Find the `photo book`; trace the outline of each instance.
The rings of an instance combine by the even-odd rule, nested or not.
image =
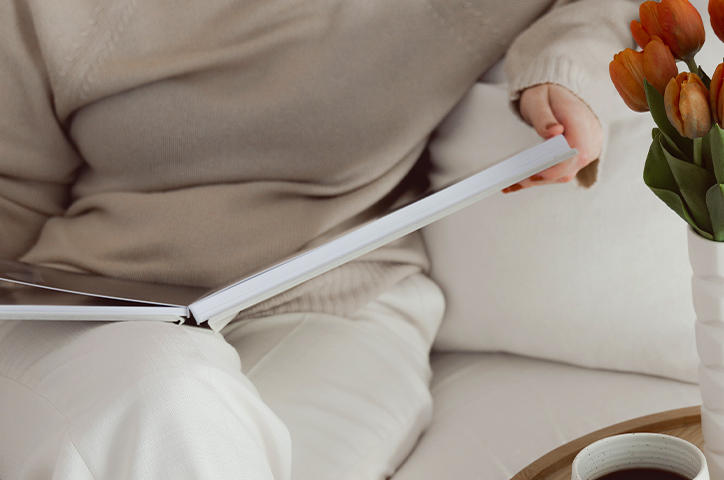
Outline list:
[[[220,329],[241,311],[427,225],[560,162],[573,157],[577,152],[569,147],[563,136],[557,136],[439,190],[426,193],[420,198],[355,227],[314,248],[302,252],[251,275],[213,290],[136,282],[73,272],[0,259],[0,319],[25,320],[84,320],[107,321],[152,320],[206,325],[215,330]]]

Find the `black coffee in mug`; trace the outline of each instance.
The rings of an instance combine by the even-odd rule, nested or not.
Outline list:
[[[597,480],[691,480],[683,475],[660,469],[648,468],[632,468],[630,469],[624,469],[606,474],[596,479]]]

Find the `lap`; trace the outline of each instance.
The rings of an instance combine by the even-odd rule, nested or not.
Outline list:
[[[116,432],[115,442],[130,442],[134,427],[147,431],[159,423],[158,411],[152,408],[155,400],[168,407],[170,397],[177,412],[164,418],[170,432],[179,430],[178,423],[192,423],[189,432],[203,440],[202,422],[210,404],[226,413],[216,417],[215,431],[232,431],[233,422],[245,424],[246,439],[259,445],[266,456],[284,465],[285,435],[292,435],[292,478],[376,478],[394,468],[407,453],[426,424],[430,413],[428,352],[442,314],[442,295],[431,281],[419,275],[408,280],[348,318],[312,313],[288,314],[231,324],[220,334],[198,328],[150,322],[104,323],[74,322],[0,322],[0,387],[5,411],[13,413],[0,414],[0,424],[23,430],[23,441],[33,444],[54,428],[66,436],[69,420],[79,419],[74,428],[82,430],[81,453],[88,469],[103,469],[86,458],[99,450]],[[201,451],[211,457],[245,455],[228,434],[229,449],[223,448],[224,436],[214,435],[212,448]],[[145,405],[139,412],[153,412],[132,428],[128,425],[129,405],[135,402]],[[12,457],[13,448],[3,446],[0,452],[0,472],[23,461]],[[40,444],[24,446],[26,453],[40,449]],[[278,467],[274,478],[286,476],[283,465]],[[199,456],[185,446],[191,461]],[[22,424],[31,418],[37,430]],[[58,438],[56,447],[69,444]],[[267,429],[275,430],[271,436],[262,432]],[[4,478],[19,478],[0,474]]]
[[[429,350],[442,317],[444,304],[441,292],[427,277],[419,275],[410,278],[347,318],[321,314],[298,313],[245,321],[231,325],[222,332],[229,343],[237,349],[241,359],[242,370],[258,389],[263,399],[282,420],[289,430],[292,440],[292,470],[294,479],[317,478],[369,479],[391,474],[409,452],[429,421],[432,407],[428,387],[430,377]]]

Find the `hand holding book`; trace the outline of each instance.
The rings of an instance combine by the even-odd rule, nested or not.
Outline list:
[[[577,177],[577,173],[599,158],[603,143],[603,130],[599,121],[587,105],[566,88],[552,84],[540,84],[524,90],[520,99],[520,113],[524,120],[532,126],[543,139],[548,139],[558,135],[564,135],[570,146],[580,152],[575,157],[560,163],[507,188],[502,193],[508,193],[535,186],[570,182]]]

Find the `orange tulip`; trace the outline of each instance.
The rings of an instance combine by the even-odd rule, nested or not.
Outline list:
[[[650,41],[645,47],[643,53],[643,68],[644,78],[663,95],[669,81],[677,76],[679,72],[673,55],[670,50],[658,36],[652,36]]]
[[[681,135],[692,139],[704,136],[710,129],[712,124],[709,103],[709,93],[700,78],[695,73],[681,72],[677,77],[670,80],[665,91],[664,98],[667,117],[671,123]]]
[[[708,11],[710,18],[710,22],[714,32],[720,40],[724,41],[724,0],[709,0],[708,7]]]
[[[614,85],[627,106],[637,112],[649,111],[643,82],[644,78],[663,95],[669,81],[678,75],[678,71],[675,60],[668,47],[657,36],[653,36],[642,52],[637,52],[631,49],[627,49],[614,55],[614,59],[609,65],[609,72]]]
[[[631,31],[636,42],[641,48],[645,47],[654,35],[660,37],[666,45],[670,47],[672,54],[678,59],[685,61],[690,61],[703,45],[705,38],[705,32],[702,19],[695,7],[686,0],[663,0],[659,3],[649,0],[640,5],[639,12],[640,22],[635,20],[631,22]]]
[[[719,64],[716,68],[712,77],[710,87],[710,100],[709,104],[713,123],[718,123],[721,127],[724,123],[724,96],[722,91],[724,88],[724,64]]]
[[[628,48],[614,55],[614,59],[609,63],[609,70],[610,76],[619,94],[629,108],[637,112],[644,112],[649,110],[643,84],[644,78],[644,54]]]
[[[646,31],[638,20],[632,20],[630,24],[630,29],[633,37],[636,43],[643,49],[648,43],[650,41],[651,35]]]

